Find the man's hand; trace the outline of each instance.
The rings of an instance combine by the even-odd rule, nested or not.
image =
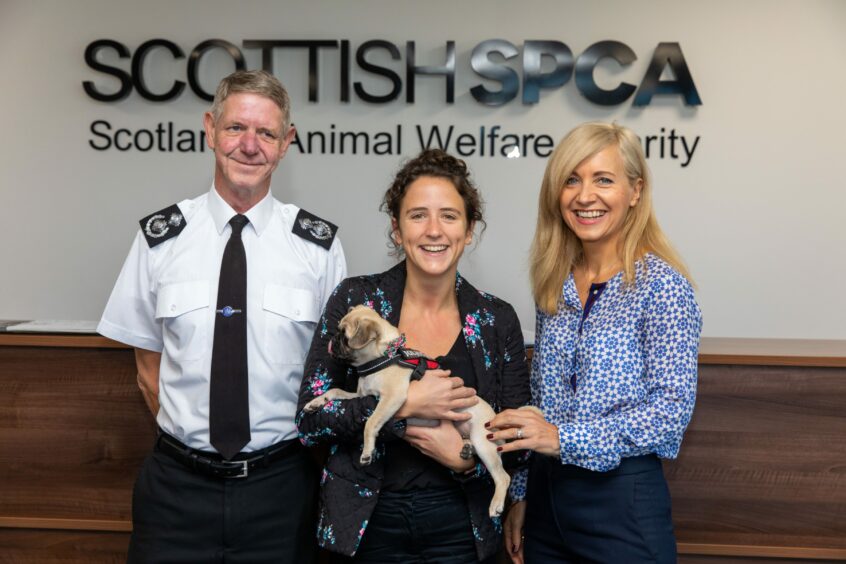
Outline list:
[[[158,398],[159,390],[159,373],[162,353],[136,348],[135,353],[136,364],[138,372],[137,377],[138,384],[146,404],[155,418],[157,415],[160,407]]]
[[[406,400],[402,407],[398,410],[394,417],[400,419],[412,417],[424,419],[459,421],[465,421],[470,419],[472,415],[457,410],[475,405],[479,401],[473,388],[465,387],[461,378],[451,377],[449,371],[437,369],[426,370],[422,379],[410,383]]]

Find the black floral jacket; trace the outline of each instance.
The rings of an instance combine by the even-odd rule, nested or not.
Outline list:
[[[317,532],[320,545],[335,552],[354,556],[376,504],[384,474],[384,442],[402,439],[405,429],[404,420],[384,425],[378,438],[373,462],[366,467],[359,464],[364,424],[376,405],[376,398],[369,397],[331,401],[314,413],[303,413],[303,405],[335,386],[355,392],[358,380],[354,368],[333,359],[327,352],[328,343],[337,331],[338,322],[352,306],[363,304],[372,308],[394,325],[398,325],[406,276],[405,262],[401,262],[389,271],[374,275],[348,278],[338,286],[329,300],[314,336],[307,359],[299,398],[297,422],[300,439],[307,446],[322,444],[330,445],[330,454],[321,480],[320,513]],[[530,400],[529,375],[522,333],[516,313],[508,303],[477,290],[458,275],[456,289],[465,341],[475,369],[478,396],[489,402],[496,411],[528,404]],[[487,509],[495,486],[483,465],[479,463],[473,472],[454,476],[466,494],[478,557],[483,559],[493,555],[500,545],[502,527],[499,519],[490,519]],[[506,467],[515,467],[524,457],[505,457]]]

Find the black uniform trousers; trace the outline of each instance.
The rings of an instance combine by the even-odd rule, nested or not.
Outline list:
[[[318,478],[316,468],[306,449],[297,443],[286,449],[286,455],[263,468],[253,469],[246,478],[219,478],[197,473],[156,448],[143,464],[134,488],[132,508],[133,528],[128,557],[129,564],[270,563],[312,563],[316,554],[315,519],[317,484]]]
[[[671,516],[669,492],[660,461],[654,454],[623,459],[619,467],[608,472],[596,472],[570,465],[563,465],[556,459],[535,455],[532,461],[528,482],[524,554],[526,564],[577,563],[625,564],[654,563],[667,564],[676,562],[676,545]]]

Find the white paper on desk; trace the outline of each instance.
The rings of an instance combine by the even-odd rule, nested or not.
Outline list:
[[[35,320],[12,325],[6,327],[5,332],[73,333],[84,333],[91,334],[96,333],[97,322],[84,320]]]

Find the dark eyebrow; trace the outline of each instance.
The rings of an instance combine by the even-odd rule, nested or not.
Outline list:
[[[409,208],[405,213],[412,213],[418,211],[428,211],[430,208],[423,206],[413,208]],[[441,208],[437,211],[443,212],[444,211],[449,211],[460,214],[461,210],[457,208],[446,207],[445,208]]]

